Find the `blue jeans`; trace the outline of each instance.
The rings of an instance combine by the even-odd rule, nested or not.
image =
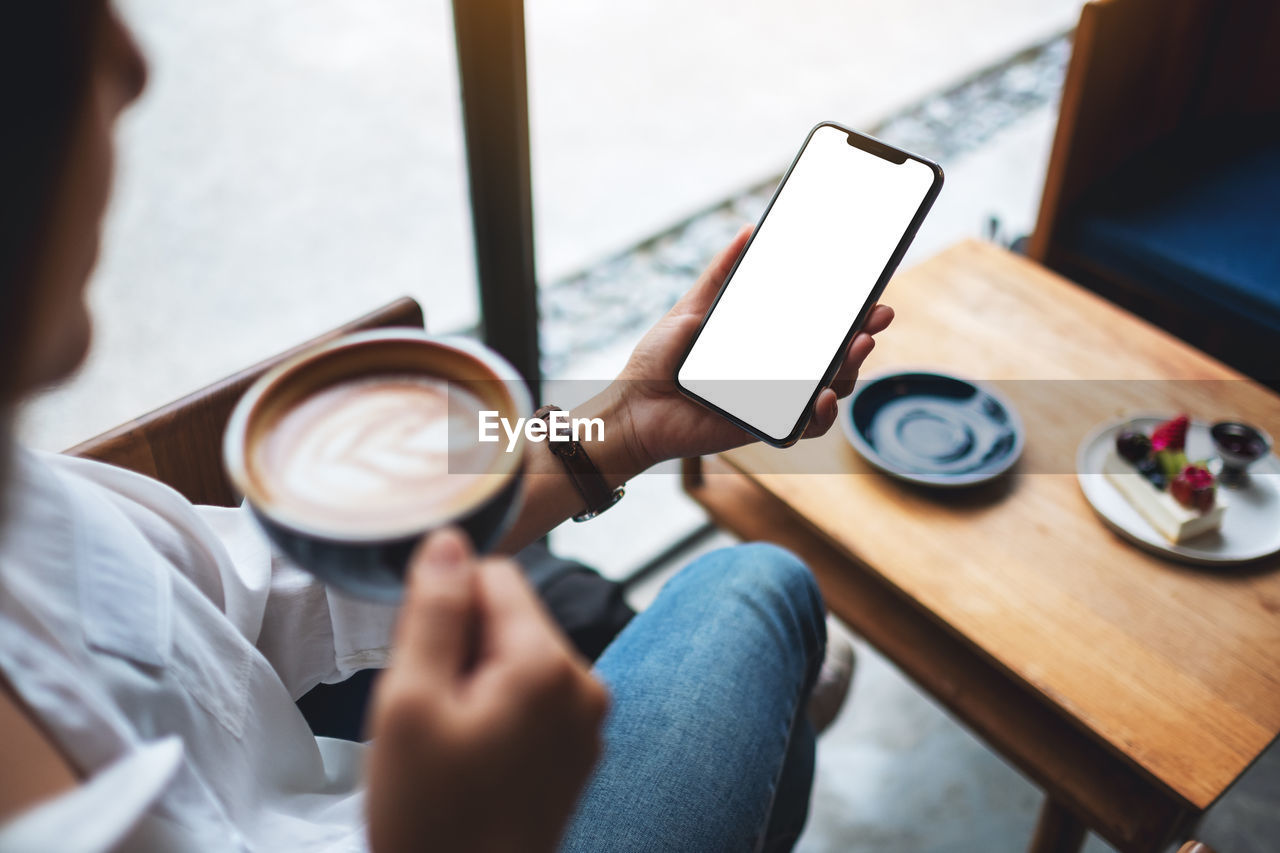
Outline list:
[[[596,670],[612,691],[613,705],[603,731],[604,753],[568,828],[563,851],[741,851],[790,849],[804,825],[813,775],[814,736],[804,713],[807,697],[825,652],[824,605],[809,570],[792,554],[772,545],[752,544],[717,551],[692,563],[666,585],[652,606],[632,620],[599,659]]]

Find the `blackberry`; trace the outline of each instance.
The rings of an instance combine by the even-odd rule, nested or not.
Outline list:
[[[1127,461],[1135,465],[1149,456],[1152,448],[1151,440],[1142,432],[1127,429],[1121,431],[1116,437],[1116,449],[1119,455]]]

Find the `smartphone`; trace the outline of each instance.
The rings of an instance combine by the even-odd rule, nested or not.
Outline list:
[[[832,381],[848,346],[883,291],[942,187],[943,173],[937,164],[830,121],[813,128],[781,181],[752,236],[725,281],[677,369],[675,381],[681,392],[769,444],[785,448],[797,441],[805,429],[819,391]]]

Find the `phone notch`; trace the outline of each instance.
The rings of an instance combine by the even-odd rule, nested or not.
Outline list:
[[[903,164],[907,158],[906,153],[883,143],[873,138],[853,133],[847,135],[847,141],[849,145],[899,165]]]

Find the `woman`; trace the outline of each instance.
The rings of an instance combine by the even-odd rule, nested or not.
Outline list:
[[[604,652],[594,673],[571,651],[509,559],[476,557],[457,531],[436,533],[415,554],[401,611],[340,599],[272,554],[242,511],[193,507],[161,484],[98,463],[28,453],[4,441],[0,553],[0,849],[440,849],[545,850],[786,848],[803,826],[812,771],[812,734],[802,712],[824,644],[822,601],[806,568],[780,549],[750,545],[718,552],[686,568]],[[106,0],[44,0],[9,10],[0,48],[5,194],[0,199],[0,395],[5,430],[23,397],[74,372],[89,346],[90,321],[84,298],[110,185],[113,123],[145,85],[145,62]],[[617,383],[575,413],[605,418],[607,440],[591,453],[616,483],[662,460],[724,449],[747,441],[746,435],[675,394],[667,377],[746,240],[745,229],[639,345]],[[375,694],[369,745],[315,739],[293,703],[312,686],[389,663]],[[503,547],[513,551],[582,509],[575,491],[545,446],[530,450],[525,509]],[[816,400],[811,434],[826,432],[874,341],[866,332],[853,340],[835,383]],[[883,331],[893,314],[878,307],[867,332]]]

